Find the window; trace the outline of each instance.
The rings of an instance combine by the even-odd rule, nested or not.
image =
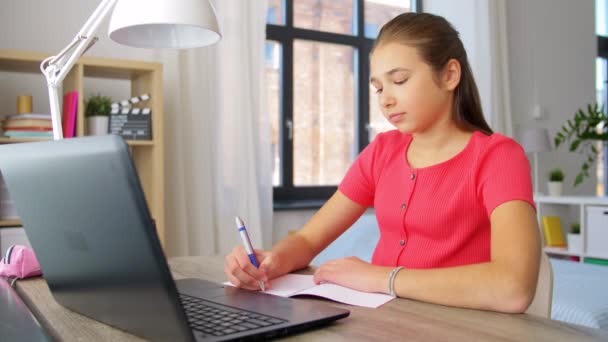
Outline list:
[[[329,198],[358,154],[378,133],[392,128],[381,115],[376,98],[369,84],[369,57],[374,40],[383,24],[402,12],[420,10],[420,0],[269,0],[267,18],[267,42],[265,46],[267,101],[272,123],[273,179],[275,208],[288,202],[297,203],[297,207],[303,207],[307,201],[315,206]]]
[[[596,22],[596,32],[598,43],[598,56],[596,60],[596,101],[600,106],[604,106],[605,110],[608,109],[608,89],[607,85],[608,79],[608,69],[607,65],[608,59],[608,8],[606,0],[595,0]],[[605,144],[603,147],[601,142],[597,142],[597,146],[600,152],[598,156],[597,171],[597,180],[598,178],[596,193],[599,197],[608,195],[608,148]],[[608,129],[607,126],[602,129]]]

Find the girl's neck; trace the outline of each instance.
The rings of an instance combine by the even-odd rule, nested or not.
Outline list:
[[[410,146],[420,151],[439,151],[443,150],[447,147],[453,146],[457,142],[464,140],[468,141],[468,139],[472,133],[472,132],[461,129],[451,120],[446,120],[446,121],[438,123],[426,131],[412,134],[413,139]]]

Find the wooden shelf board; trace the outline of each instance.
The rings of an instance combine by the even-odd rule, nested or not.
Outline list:
[[[40,63],[49,55],[33,52],[29,52],[10,50],[0,49],[0,70],[4,71],[38,73],[42,76],[40,69]]]
[[[18,219],[0,219],[0,227],[18,227],[22,226],[21,221]]]
[[[544,251],[547,253],[552,254],[562,255],[569,256],[576,256],[581,257],[583,253],[577,253],[569,251],[567,248],[555,247],[544,247]]]
[[[29,142],[48,141],[52,138],[18,138],[0,137],[0,144],[18,143]],[[130,146],[154,146],[154,140],[126,140],[127,144]]]
[[[33,142],[46,141],[51,140],[51,138],[18,138],[4,137],[0,137],[0,144],[19,143],[29,142]]]
[[[150,140],[128,140],[126,141],[129,146],[154,146],[154,141]]]
[[[557,197],[545,196],[538,196],[534,198],[535,202],[543,204],[555,204],[574,205],[587,204],[608,205],[608,197],[596,196],[561,196]]]

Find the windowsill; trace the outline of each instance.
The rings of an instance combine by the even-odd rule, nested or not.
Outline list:
[[[326,200],[275,200],[273,203],[273,207],[274,211],[298,210],[302,210],[319,209],[325,204]]]

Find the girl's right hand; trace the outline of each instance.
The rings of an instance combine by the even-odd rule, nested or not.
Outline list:
[[[260,265],[259,269],[252,264],[243,246],[236,246],[225,258],[225,273],[231,283],[237,287],[253,290],[260,290],[259,282],[263,281],[267,290],[270,286],[269,282],[270,276],[276,268],[277,265],[276,258],[272,252],[261,250],[254,250],[257,260]]]

